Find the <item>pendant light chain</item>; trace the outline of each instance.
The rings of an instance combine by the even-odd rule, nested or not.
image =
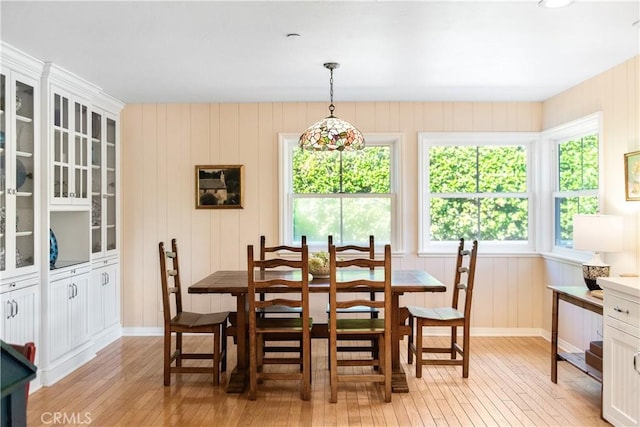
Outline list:
[[[330,117],[334,117],[333,113],[335,109],[335,107],[333,103],[333,68],[330,68],[330,104],[329,109],[330,113]]]

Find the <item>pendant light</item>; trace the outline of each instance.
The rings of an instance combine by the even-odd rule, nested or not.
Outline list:
[[[343,151],[351,151],[363,149],[365,144],[364,138],[361,132],[351,124],[334,116],[335,107],[333,103],[333,70],[339,67],[338,63],[324,63],[324,67],[330,70],[330,104],[329,109],[330,115],[309,127],[300,137],[299,142],[300,149],[320,151],[330,151],[334,150]]]

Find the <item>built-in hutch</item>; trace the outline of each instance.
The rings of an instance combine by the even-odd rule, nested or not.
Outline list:
[[[0,230],[0,263],[3,321],[0,336],[4,341],[19,343],[35,341],[39,383],[46,385],[53,383],[95,356],[97,351],[121,335],[119,273],[119,114],[124,105],[119,101],[103,93],[100,88],[53,64],[41,62],[2,43],[2,59],[0,113],[0,153],[1,157],[0,190],[1,225]]]

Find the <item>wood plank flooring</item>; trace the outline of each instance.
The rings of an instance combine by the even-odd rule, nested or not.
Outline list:
[[[600,416],[600,384],[563,362],[559,362],[558,385],[550,382],[550,343],[541,338],[523,337],[473,337],[469,379],[461,379],[461,367],[424,367],[422,379],[415,379],[415,365],[403,365],[408,375],[409,393],[393,395],[391,404],[384,404],[380,386],[372,384],[340,384],[337,404],[328,403],[330,391],[326,341],[313,340],[313,377],[311,402],[300,401],[298,383],[271,381],[259,385],[257,401],[248,401],[246,391],[243,395],[225,394],[226,374],[220,387],[211,386],[211,376],[196,374],[173,375],[171,387],[162,386],[162,337],[124,337],[101,351],[96,358],[51,387],[45,387],[32,394],[28,401],[28,426],[70,425],[117,426],[425,426],[485,425],[490,426],[587,426],[608,425]],[[186,337],[186,349],[209,348],[211,338]],[[406,344],[401,347],[403,359],[406,363]],[[236,366],[233,355],[228,362],[230,367]]]

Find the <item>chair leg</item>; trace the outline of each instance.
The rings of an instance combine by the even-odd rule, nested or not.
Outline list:
[[[408,320],[408,322],[410,330],[407,340],[408,340],[407,345],[407,354],[408,364],[412,364],[413,362],[413,352],[412,348],[414,331],[414,321],[413,316],[409,315]]]
[[[176,347],[177,351],[176,366],[178,367],[182,366],[182,353],[183,355],[182,346],[182,333],[180,332],[176,332]]]
[[[455,344],[457,343],[457,328],[458,327],[455,326],[451,327],[451,344],[450,342],[451,348],[451,359],[456,359],[457,357],[457,353]]]
[[[385,391],[385,402],[391,402],[392,390],[392,375],[391,358],[386,356],[388,353],[387,348],[385,345],[384,336],[380,335],[378,342],[378,347],[384,350],[380,354],[380,369],[383,373],[385,377],[384,385]]]
[[[250,334],[249,351],[249,365],[250,369],[249,376],[249,384],[250,382],[249,392],[248,396],[249,400],[256,400],[257,388],[257,358],[258,352],[256,347],[258,339],[255,334]]]
[[[170,368],[171,362],[170,360],[171,356],[171,332],[165,330],[164,337],[164,364],[163,362],[164,370],[163,368],[164,376],[164,386],[169,386],[171,382],[171,366]]]
[[[221,372],[226,372],[227,360],[227,344],[228,346],[227,339],[228,339],[227,334],[227,329],[226,324],[222,324],[221,326],[222,334],[222,353],[221,368]]]
[[[419,318],[416,325],[415,336],[415,350],[416,378],[421,378],[422,374],[423,344],[422,327],[422,323]]]
[[[468,378],[469,370],[469,366],[470,344],[470,336],[469,325],[465,324],[463,328],[463,340],[464,338],[463,347],[463,378]],[[465,320],[468,322],[468,319]]]
[[[218,387],[219,383],[220,373],[219,371],[220,365],[219,366],[220,361],[220,357],[221,335],[220,330],[221,328],[219,324],[214,330],[213,338],[214,342],[213,349],[213,385]]]
[[[337,340],[330,337],[329,344],[329,351],[330,359],[329,357],[330,371],[330,390],[331,388],[330,401],[332,403],[337,403],[337,393],[338,383],[337,372],[338,368],[337,357]]]
[[[311,394],[311,344],[309,338],[309,344],[305,345],[304,340],[300,340],[302,345],[300,348],[303,363],[302,378],[301,399],[305,401],[310,400]]]

